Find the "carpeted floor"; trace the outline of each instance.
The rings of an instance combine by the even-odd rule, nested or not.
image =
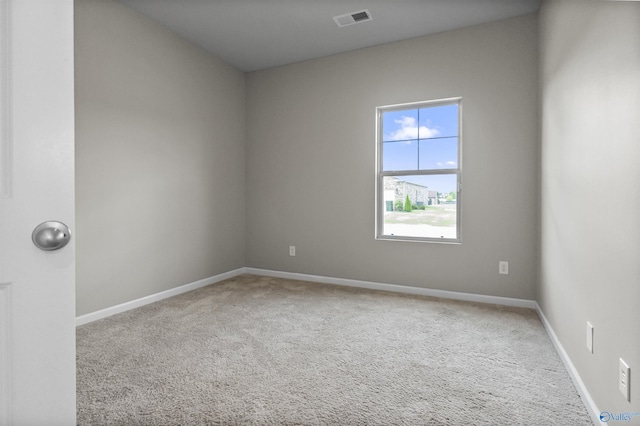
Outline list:
[[[78,425],[592,425],[590,417],[534,311],[272,278],[245,275],[79,327],[77,331],[77,387]]]

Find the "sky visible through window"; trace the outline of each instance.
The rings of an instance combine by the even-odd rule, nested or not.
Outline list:
[[[458,103],[446,105],[389,111],[385,111],[382,115],[383,153],[383,171],[432,170],[458,169]],[[404,180],[429,187],[430,189],[445,193],[456,191],[457,184],[455,175],[446,175],[410,176],[403,176]]]

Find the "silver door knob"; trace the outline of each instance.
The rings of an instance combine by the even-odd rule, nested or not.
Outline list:
[[[71,237],[70,229],[63,223],[55,221],[48,221],[42,223],[35,228],[32,234],[32,241],[40,250],[51,251],[60,249],[68,243]]]

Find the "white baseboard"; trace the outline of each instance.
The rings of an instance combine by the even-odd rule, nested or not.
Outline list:
[[[535,301],[531,300],[482,295],[400,285],[330,277],[261,269],[257,268],[243,267],[224,273],[131,301],[76,317],[76,327],[120,313],[193,290],[244,274],[250,274],[267,276],[346,286],[419,295],[449,299],[535,309],[537,305]]]
[[[246,273],[246,268],[239,268],[234,270],[207,278],[164,291],[97,311],[76,317],[76,326],[83,325],[101,319],[139,307],[193,290],[225,280]]]
[[[536,301],[536,311],[552,342],[556,350],[564,364],[581,398],[595,425],[607,425],[601,421],[599,416],[600,412],[579,375],[576,369],[568,355],[564,349],[558,338],[539,305]]]
[[[537,303],[531,300],[501,297],[458,292],[425,288],[391,284],[339,278],[277,271],[246,267],[244,272],[251,274],[305,281],[354,287],[418,295],[457,300],[501,305],[506,306],[536,309]]]

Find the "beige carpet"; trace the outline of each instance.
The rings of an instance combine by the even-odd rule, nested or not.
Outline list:
[[[245,275],[77,328],[77,358],[78,424],[83,425],[592,425],[588,413],[534,311],[499,307],[280,279]]]

